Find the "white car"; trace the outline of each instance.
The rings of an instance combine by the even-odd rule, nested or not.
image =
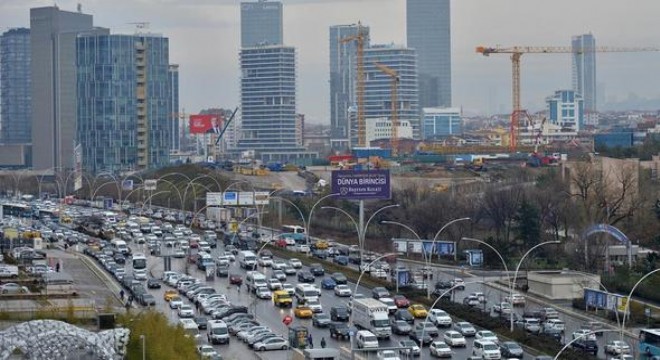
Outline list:
[[[290,296],[293,296],[295,293],[295,288],[292,284],[288,283],[283,283],[282,286],[282,290],[284,290],[288,292]]]
[[[295,247],[295,252],[304,253],[302,254],[307,254],[311,251],[309,246],[305,244],[297,244]]]
[[[400,358],[397,354],[397,353],[392,350],[383,350],[378,352],[377,357],[378,360],[400,360]]]
[[[525,297],[520,294],[516,293],[515,293],[511,296],[506,296],[505,301],[513,305],[514,306],[525,306],[526,302],[526,301]]]
[[[299,259],[295,258],[293,258],[289,260],[289,264],[295,269],[298,269],[302,268],[302,263]]]
[[[370,276],[375,277],[381,279],[387,279],[387,272],[386,274],[385,270],[380,269],[377,269],[370,272]]]
[[[444,310],[438,309],[431,309],[430,311],[429,320],[433,322],[436,326],[451,327],[452,323],[452,319],[451,318]]]
[[[259,342],[258,342],[253,345],[253,349],[258,351],[275,350],[288,350],[288,341],[281,337],[271,337],[273,338],[268,338]]]
[[[267,280],[268,288],[273,291],[282,289],[282,284],[279,280],[270,278],[272,279],[270,279]]]
[[[618,340],[612,340],[614,341],[609,341],[605,346],[605,353],[608,354],[616,355],[625,354],[630,354],[631,348],[630,350],[630,346],[626,343],[622,341]]]
[[[198,353],[200,357],[200,359],[203,359],[210,358],[217,355],[218,354],[213,347],[214,346],[208,345],[203,345],[198,348]]]
[[[334,291],[335,295],[339,297],[349,297],[353,294],[349,286],[344,284],[340,284],[335,286]]]
[[[481,330],[476,333],[475,339],[478,340],[489,341],[494,343],[495,344],[499,344],[499,340],[496,334],[489,330]]]
[[[453,354],[453,353],[450,347],[445,343],[441,341],[433,341],[429,347],[430,351],[430,355],[434,357],[443,358],[451,358]]]
[[[583,329],[579,330],[572,333],[572,337],[573,339],[582,338],[586,338],[586,340],[597,340],[596,338],[596,334],[589,330]]]
[[[169,307],[172,309],[178,309],[182,304],[183,306],[183,301],[180,296],[176,296],[169,301]]]
[[[382,298],[377,299],[388,307],[388,312],[391,314],[395,313],[398,309],[393,299],[388,297],[380,297]]]
[[[282,260],[273,260],[271,264],[271,268],[274,270],[283,270],[286,266],[286,262]]]
[[[323,312],[323,309],[321,304],[318,299],[310,299],[312,300],[308,300],[305,304],[306,305],[311,309],[313,313],[319,313]]]
[[[259,266],[264,267],[268,267],[272,266],[273,262],[273,260],[269,257],[267,257],[263,256],[259,258],[258,261]]]
[[[260,299],[266,299],[270,300],[272,298],[272,294],[270,290],[269,291],[267,287],[259,287],[255,290],[256,296]]]
[[[454,324],[454,329],[460,333],[464,336],[475,336],[476,332],[476,330],[472,324],[468,322],[458,322]]]
[[[181,318],[190,318],[194,317],[194,309],[189,305],[181,305],[178,310],[178,316]]]
[[[445,332],[443,337],[446,344],[451,347],[465,347],[466,345],[466,340],[464,336],[458,332],[453,330],[449,330]]]

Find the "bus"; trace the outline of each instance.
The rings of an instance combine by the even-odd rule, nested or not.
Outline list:
[[[135,270],[145,269],[147,266],[147,259],[145,255],[140,253],[137,253],[132,256],[132,262],[134,271]]]
[[[301,226],[295,225],[282,225],[282,229],[281,229],[283,233],[301,233],[301,234],[305,233],[305,229]]]
[[[32,211],[31,207],[25,204],[15,203],[6,203],[0,205],[2,207],[2,211],[0,211],[0,216],[22,217],[27,218],[32,217]]]
[[[639,351],[640,355],[645,355],[647,359],[649,359],[654,356],[660,356],[660,327],[655,329],[641,329],[639,335]]]

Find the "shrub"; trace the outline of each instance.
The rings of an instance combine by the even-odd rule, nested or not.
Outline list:
[[[181,326],[176,326],[170,323],[164,314],[151,310],[135,313],[127,313],[120,316],[118,322],[119,325],[130,329],[130,335],[129,342],[127,346],[127,359],[142,359],[142,341],[139,336],[144,335],[146,347],[146,359],[155,360],[165,360],[194,359],[198,358],[196,348],[195,339],[191,337],[187,337],[185,332]]]

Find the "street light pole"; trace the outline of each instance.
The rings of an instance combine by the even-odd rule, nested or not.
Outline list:
[[[463,218],[458,218],[450,221],[443,226],[435,235],[433,239],[432,248],[433,250],[435,247],[435,245],[438,238],[441,233],[449,226],[457,222],[464,221],[468,221],[472,219],[469,217],[465,217]],[[456,257],[456,248],[454,248],[454,254]],[[431,255],[431,261],[432,259],[432,253]],[[439,259],[439,254],[438,257]]]
[[[350,310],[351,314],[350,319],[350,328],[354,327],[353,315],[353,311],[355,300],[355,296],[358,290],[359,284],[363,275],[370,266],[377,261],[383,258],[394,255],[395,256],[399,254],[395,253],[387,253],[376,258],[367,265],[361,272],[356,283],[354,290],[352,294]],[[354,341],[354,334],[351,338],[351,360],[355,360]]]
[[[141,336],[140,334],[140,339],[142,343],[142,360],[146,360],[146,336],[142,334]]]
[[[518,263],[516,269],[514,273],[513,281],[510,282],[510,297],[511,305],[513,308],[513,293],[517,282],[517,278],[520,267],[527,256],[534,250],[542,246],[550,244],[557,244],[562,243],[559,241],[546,241],[548,242],[543,242],[536,245],[529,249],[522,257]],[[514,328],[514,323],[513,316],[510,316],[510,331],[513,332]]]

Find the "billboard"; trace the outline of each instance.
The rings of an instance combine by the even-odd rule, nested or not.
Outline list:
[[[338,198],[342,199],[361,200],[384,199],[391,199],[390,175],[389,170],[370,170],[366,171],[346,170],[336,170],[332,172],[332,193],[339,194]]]
[[[75,174],[74,177],[74,186],[73,190],[76,191],[82,188],[83,184],[82,163],[82,144],[77,144],[74,149],[74,170]]]
[[[113,207],[113,198],[104,198],[103,203],[103,208],[106,209],[112,209]]]
[[[214,192],[207,192],[206,195],[206,205],[209,206],[222,206],[222,193]]]
[[[436,251],[439,256],[448,255],[454,255],[455,253],[455,244],[454,242],[442,241],[436,241],[435,245],[435,249]]]
[[[600,309],[608,309],[608,297],[606,292],[600,290],[585,288],[584,291],[584,297],[585,303],[588,307]]]
[[[407,253],[407,241],[405,240],[394,240],[393,244],[393,250],[399,253]]]
[[[223,120],[221,115],[191,115],[189,118],[189,130],[190,134],[203,134],[210,133],[217,134],[221,133]]]
[[[223,193],[222,204],[225,205],[234,206],[238,205],[238,193],[236,192],[225,192]]]
[[[268,205],[269,203],[269,199],[270,195],[269,192],[255,192],[254,201],[254,205]]]
[[[133,180],[128,179],[122,181],[122,185],[121,187],[123,191],[132,191],[134,187],[134,185]]]
[[[155,191],[157,188],[157,180],[145,180],[144,183],[144,190],[151,191]]]
[[[241,206],[253,206],[254,204],[254,192],[240,192],[238,196],[238,205]]]

